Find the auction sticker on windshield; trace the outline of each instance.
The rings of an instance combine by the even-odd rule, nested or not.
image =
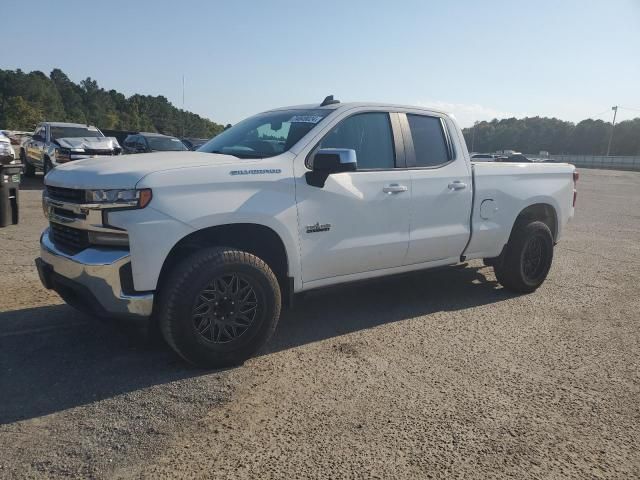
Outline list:
[[[291,123],[312,123],[314,124],[319,122],[323,118],[322,116],[314,115],[297,115],[292,117],[289,121]]]

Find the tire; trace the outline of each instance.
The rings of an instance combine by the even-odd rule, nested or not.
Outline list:
[[[214,247],[198,251],[175,266],[160,287],[159,296],[159,326],[165,340],[183,359],[197,366],[209,368],[222,368],[241,364],[267,342],[275,330],[281,311],[281,292],[275,275],[266,263],[259,258],[246,252],[227,247]]]
[[[45,176],[53,169],[53,166],[50,159],[47,157],[44,158],[43,168],[43,172]]]
[[[536,290],[545,280],[552,264],[553,256],[553,237],[549,228],[545,223],[538,221],[516,224],[505,250],[502,260],[495,263],[494,270],[498,281],[505,288],[516,293],[530,293]]]
[[[21,161],[24,166],[24,174],[25,176],[30,178],[35,176],[36,170],[34,166],[28,162],[26,155],[24,150],[21,150],[20,155],[20,157]]]

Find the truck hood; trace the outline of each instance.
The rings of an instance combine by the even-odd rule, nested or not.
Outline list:
[[[80,189],[101,189],[134,188],[139,181],[148,174],[168,170],[205,166],[239,164],[246,161],[230,155],[206,153],[194,151],[181,151],[179,152],[158,152],[143,154],[122,155],[110,157],[99,157],[69,162],[58,166],[46,175],[45,184],[53,186]]]
[[[107,150],[112,150],[115,148],[121,148],[116,138],[112,137],[66,137],[56,139],[55,142],[62,147],[71,149],[73,148],[84,149]]]

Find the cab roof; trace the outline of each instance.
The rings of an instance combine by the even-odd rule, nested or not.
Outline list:
[[[449,115],[448,113],[439,109],[423,106],[416,106],[387,103],[373,102],[347,102],[343,103],[336,103],[323,106],[319,104],[306,104],[283,107],[272,109],[267,111],[292,110],[349,110],[355,108],[369,107],[378,108],[387,108],[391,110],[421,110],[427,112],[435,113],[443,115]]]
[[[58,122],[41,122],[41,124],[46,125],[44,124],[54,127],[66,127],[87,128],[98,128],[92,125],[76,123]]]

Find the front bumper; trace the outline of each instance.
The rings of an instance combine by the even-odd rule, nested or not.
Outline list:
[[[35,260],[41,280],[45,288],[55,290],[67,303],[81,310],[91,314],[106,317],[119,317],[131,319],[146,319],[152,314],[154,296],[152,292],[138,293],[130,292],[132,285],[123,285],[123,270],[130,266],[130,250],[98,247],[88,248],[74,255],[67,254],[59,250],[50,239],[48,229],[41,235],[41,257]]]

